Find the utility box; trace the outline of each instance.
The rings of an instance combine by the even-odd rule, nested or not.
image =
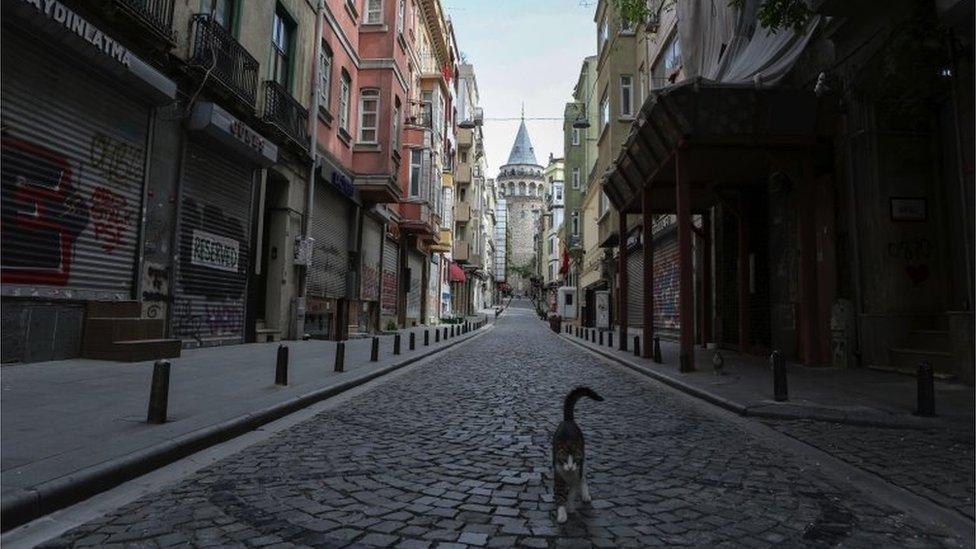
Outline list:
[[[577,319],[578,302],[577,299],[577,292],[575,287],[565,286],[558,289],[557,313],[564,321]]]

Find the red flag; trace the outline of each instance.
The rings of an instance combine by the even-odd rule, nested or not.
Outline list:
[[[560,268],[559,273],[564,274],[568,273],[570,257],[569,256],[568,251],[564,245],[562,251],[562,259]]]

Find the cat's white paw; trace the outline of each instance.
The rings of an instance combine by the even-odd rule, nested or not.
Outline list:
[[[582,501],[589,504],[592,500],[586,481],[584,480],[581,487],[581,497]]]
[[[557,508],[557,523],[561,524],[567,522],[567,513],[565,507],[561,506]]]

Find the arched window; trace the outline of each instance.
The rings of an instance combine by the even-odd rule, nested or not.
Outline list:
[[[526,185],[524,181],[523,182],[519,182],[518,187],[518,195],[523,196],[526,194]]]

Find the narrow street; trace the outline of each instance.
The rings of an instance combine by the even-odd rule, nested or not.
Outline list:
[[[345,404],[246,449],[166,489],[133,502],[100,519],[70,531],[45,546],[267,546],[533,547],[768,546],[920,547],[954,545],[959,541],[850,487],[833,482],[806,461],[745,433],[725,416],[642,377],[606,363],[561,340],[535,317],[528,302],[516,301],[488,332],[382,383]],[[605,396],[605,402],[580,401],[576,415],[586,437],[588,478],[594,501],[572,513],[566,525],[556,525],[552,511],[549,437],[561,415],[562,398],[569,389],[583,383]]]

